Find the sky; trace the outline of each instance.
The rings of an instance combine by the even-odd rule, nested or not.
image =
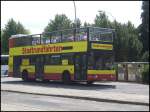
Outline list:
[[[12,18],[16,21],[18,22],[18,21],[22,23],[26,29],[29,29],[32,34],[35,34],[42,33],[44,28],[46,27],[50,20],[50,19],[53,20],[56,14],[65,14],[70,20],[74,21],[75,17],[74,6],[73,1],[1,1],[1,28],[4,28],[10,18]],[[141,7],[142,5],[142,1],[75,1],[76,7],[76,12],[77,18],[79,18],[83,24],[85,21],[89,23],[93,23],[95,18],[98,13],[99,10],[105,11],[110,20],[112,21],[115,19],[119,22],[124,23],[128,23],[126,22],[131,21],[134,26],[136,27],[141,24],[141,18],[140,16],[142,11]]]

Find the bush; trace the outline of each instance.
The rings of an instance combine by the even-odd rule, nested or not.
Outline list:
[[[145,83],[149,84],[149,65],[145,65],[144,68],[143,72],[142,73],[142,81]]]
[[[149,51],[147,51],[143,54],[142,58],[142,62],[143,61],[149,62]]]

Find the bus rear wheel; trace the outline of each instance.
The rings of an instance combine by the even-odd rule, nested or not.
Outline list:
[[[94,81],[87,81],[87,84],[90,85],[94,83]]]
[[[24,81],[28,81],[29,80],[28,77],[28,73],[25,69],[22,73],[22,80]]]
[[[63,73],[62,78],[63,83],[68,84],[72,81],[71,80],[69,72],[67,72],[67,71]]]

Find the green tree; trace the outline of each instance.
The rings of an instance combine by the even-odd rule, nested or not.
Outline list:
[[[3,29],[1,29],[1,38],[3,34]]]
[[[129,45],[128,50],[128,61],[139,61],[141,52],[143,47],[143,46],[139,39],[137,27],[136,29],[133,24],[130,22],[128,22],[126,26],[127,26],[127,35],[129,39],[128,40],[128,47]]]
[[[139,29],[140,39],[143,44],[143,48],[142,52],[143,56],[142,57],[143,61],[149,61],[149,1],[143,1],[142,5],[142,9],[144,11],[141,13],[142,23],[139,27]]]
[[[142,56],[141,60],[146,62],[149,61],[149,51],[145,51]]]
[[[70,19],[68,19],[68,17],[64,14],[59,15],[57,14],[54,19],[55,20],[50,20],[50,21],[46,27],[45,26],[44,32],[49,32],[57,30],[68,29],[72,27],[72,23]]]
[[[108,19],[108,17],[105,12],[99,12],[99,14],[97,14],[95,19],[94,22],[95,23],[94,26],[99,27],[109,27],[111,23],[110,22]]]
[[[1,43],[2,43],[2,39],[3,33],[3,29],[1,29],[1,41],[0,39]],[[1,49],[2,48],[2,44],[1,45]],[[2,53],[2,49],[1,50]]]
[[[99,12],[99,14],[95,16],[94,26],[100,27],[104,27],[111,28],[115,29],[116,35],[116,37],[114,39],[114,45],[115,57],[115,61],[137,61],[139,59],[139,55],[141,51],[142,47],[142,45],[140,41],[138,39],[138,32],[137,30],[131,22],[125,23],[127,24],[122,24],[118,22],[115,19],[112,23],[108,18],[108,16],[104,13],[106,12]]]
[[[74,28],[78,27],[76,28],[79,28],[81,27],[81,22],[79,18],[77,18],[76,23],[72,23],[72,27]]]
[[[114,40],[114,45],[116,57],[116,61],[138,61],[140,57],[140,55],[142,48],[142,43],[139,41],[138,36],[138,32],[137,30],[131,22],[129,22],[126,24],[115,23],[114,29],[116,30],[116,38]]]
[[[24,26],[19,22],[18,21],[16,29],[18,34],[24,33],[25,34],[30,34],[30,31],[24,28]]]
[[[84,26],[83,24],[84,27],[91,26],[92,26],[90,23],[84,22]]]
[[[30,31],[26,30],[20,22],[17,23],[11,18],[5,26],[5,28],[3,30],[3,35],[1,35],[1,43],[2,53],[4,54],[8,54],[9,50],[8,52],[8,39],[12,36],[10,35],[23,34],[28,34],[29,32]]]

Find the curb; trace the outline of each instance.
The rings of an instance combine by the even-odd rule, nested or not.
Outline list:
[[[137,102],[124,101],[118,100],[105,99],[99,98],[85,97],[81,96],[77,96],[65,95],[61,95],[49,94],[37,93],[25,92],[21,91],[9,90],[2,90],[0,91],[12,92],[21,93],[28,94],[39,95],[50,96],[59,97],[70,98],[77,99],[88,100],[102,102],[110,102],[114,103],[127,104],[140,105],[149,106],[149,103]]]

